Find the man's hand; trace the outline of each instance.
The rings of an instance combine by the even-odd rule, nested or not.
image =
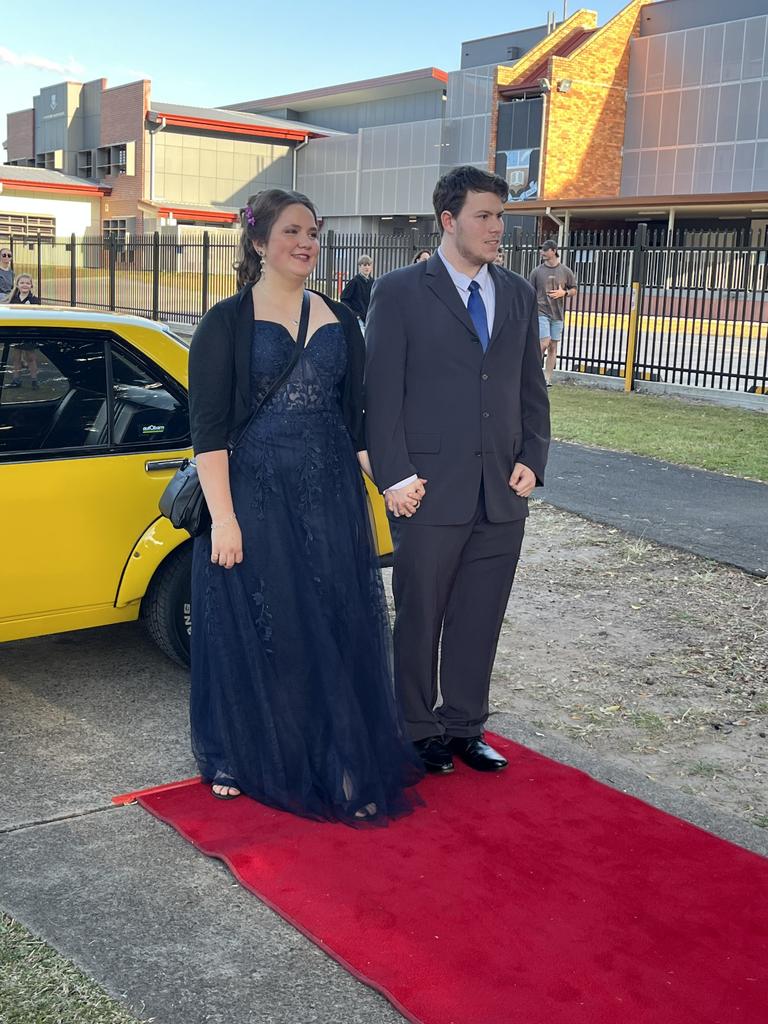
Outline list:
[[[418,509],[425,492],[426,479],[419,478],[413,483],[399,489],[389,489],[383,493],[387,509],[396,517],[404,516],[410,518]]]
[[[568,294],[567,290],[561,288],[557,288],[547,293],[549,298],[557,300],[560,299],[565,298]]]
[[[536,477],[534,472],[522,463],[519,462],[514,465],[512,474],[509,481],[509,485],[518,496],[522,498],[528,498],[534,489],[536,484]]]

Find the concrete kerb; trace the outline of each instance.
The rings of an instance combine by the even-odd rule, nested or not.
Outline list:
[[[634,390],[638,393],[659,396],[674,397],[726,407],[736,407],[768,414],[768,396],[720,389],[713,389],[677,384],[636,380]],[[569,382],[610,391],[624,391],[624,378],[598,374],[584,373],[568,370],[555,370],[553,377],[554,382]]]

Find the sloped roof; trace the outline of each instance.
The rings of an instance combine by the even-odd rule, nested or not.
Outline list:
[[[0,181],[7,182],[10,188],[16,183],[27,188],[39,184],[41,188],[49,190],[57,189],[84,192],[89,191],[102,193],[110,191],[109,187],[94,180],[67,175],[59,171],[27,166],[3,165],[0,168]]]
[[[579,28],[551,49],[520,81],[516,81],[501,89],[501,95],[511,94],[521,91],[537,88],[541,79],[546,77],[550,58],[555,57],[568,57],[592,36],[596,30]]]
[[[185,119],[219,123],[223,126],[228,124],[239,127],[245,127],[254,129],[263,128],[268,129],[272,133],[281,131],[322,136],[343,135],[347,133],[269,115],[255,114],[223,108],[212,108],[198,107],[152,101],[149,109],[156,114],[168,114]]]

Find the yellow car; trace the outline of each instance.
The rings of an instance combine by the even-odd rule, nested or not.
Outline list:
[[[157,512],[160,494],[182,460],[191,455],[187,395],[187,345],[164,326],[133,316],[0,305],[0,512],[4,536],[0,568],[0,642],[143,618],[153,640],[173,659],[185,665],[189,657],[191,540],[186,532],[176,530]],[[379,555],[389,555],[391,544],[383,501],[371,483],[366,480]]]

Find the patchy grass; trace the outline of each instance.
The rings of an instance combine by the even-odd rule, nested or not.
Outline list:
[[[550,392],[554,438],[645,455],[669,461],[768,482],[768,397],[765,412],[720,407],[677,398],[620,393],[574,384],[557,384]]]
[[[696,556],[628,537],[618,530],[533,502],[522,558],[500,641],[491,690],[492,710],[512,713],[544,732],[561,733],[613,762],[634,768],[660,784],[690,793],[751,824],[768,817],[766,783],[768,728],[768,581]]]
[[[74,966],[41,940],[33,936],[9,916],[2,914],[0,918],[0,1021],[4,1024],[138,1024],[137,1020]],[[143,1023],[150,1024],[151,1018]]]

